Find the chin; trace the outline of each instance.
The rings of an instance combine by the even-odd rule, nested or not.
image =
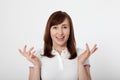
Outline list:
[[[65,46],[67,44],[64,42],[58,42],[56,43],[60,46]]]

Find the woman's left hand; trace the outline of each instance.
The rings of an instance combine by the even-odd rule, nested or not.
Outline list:
[[[80,64],[84,64],[84,63],[90,56],[91,55],[99,48],[95,47],[98,45],[95,44],[93,48],[90,50],[88,44],[86,44],[86,50],[79,56],[78,57],[78,63]]]

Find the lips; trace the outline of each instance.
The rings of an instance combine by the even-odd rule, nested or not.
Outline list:
[[[63,41],[65,37],[63,36],[59,37],[56,37],[58,41]]]

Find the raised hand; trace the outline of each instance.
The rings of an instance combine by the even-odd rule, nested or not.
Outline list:
[[[19,52],[28,60],[34,64],[34,66],[39,66],[40,67],[41,66],[39,58],[34,55],[35,52],[34,47],[31,47],[28,51],[26,50],[27,46],[26,44],[23,49],[24,50],[19,49]]]
[[[95,44],[93,48],[90,50],[88,44],[86,42],[86,49],[82,54],[78,56],[78,63],[80,64],[84,64],[85,61],[98,49],[96,46],[98,45]]]

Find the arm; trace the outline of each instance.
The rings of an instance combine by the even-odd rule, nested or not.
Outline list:
[[[91,80],[90,70],[90,66],[88,65],[84,65],[85,62],[90,56],[91,55],[97,50],[97,48],[95,44],[94,46],[90,51],[88,44],[86,44],[86,50],[79,56],[78,57],[78,70],[79,80]]]
[[[34,67],[30,67],[29,70],[30,70],[29,73],[29,80],[41,80],[40,77],[41,73],[40,75],[41,69],[40,71],[41,67],[41,63],[38,57],[34,55],[35,51],[33,51],[34,47],[30,48],[28,51],[26,50],[27,46],[26,44],[23,49],[19,49],[19,51],[26,59],[32,63],[33,63]]]
[[[29,67],[29,80],[42,80],[40,74],[41,76],[41,71],[40,67]]]
[[[86,65],[80,64],[78,66],[78,72],[79,80],[91,80],[90,70],[90,66],[88,65],[84,66]]]

